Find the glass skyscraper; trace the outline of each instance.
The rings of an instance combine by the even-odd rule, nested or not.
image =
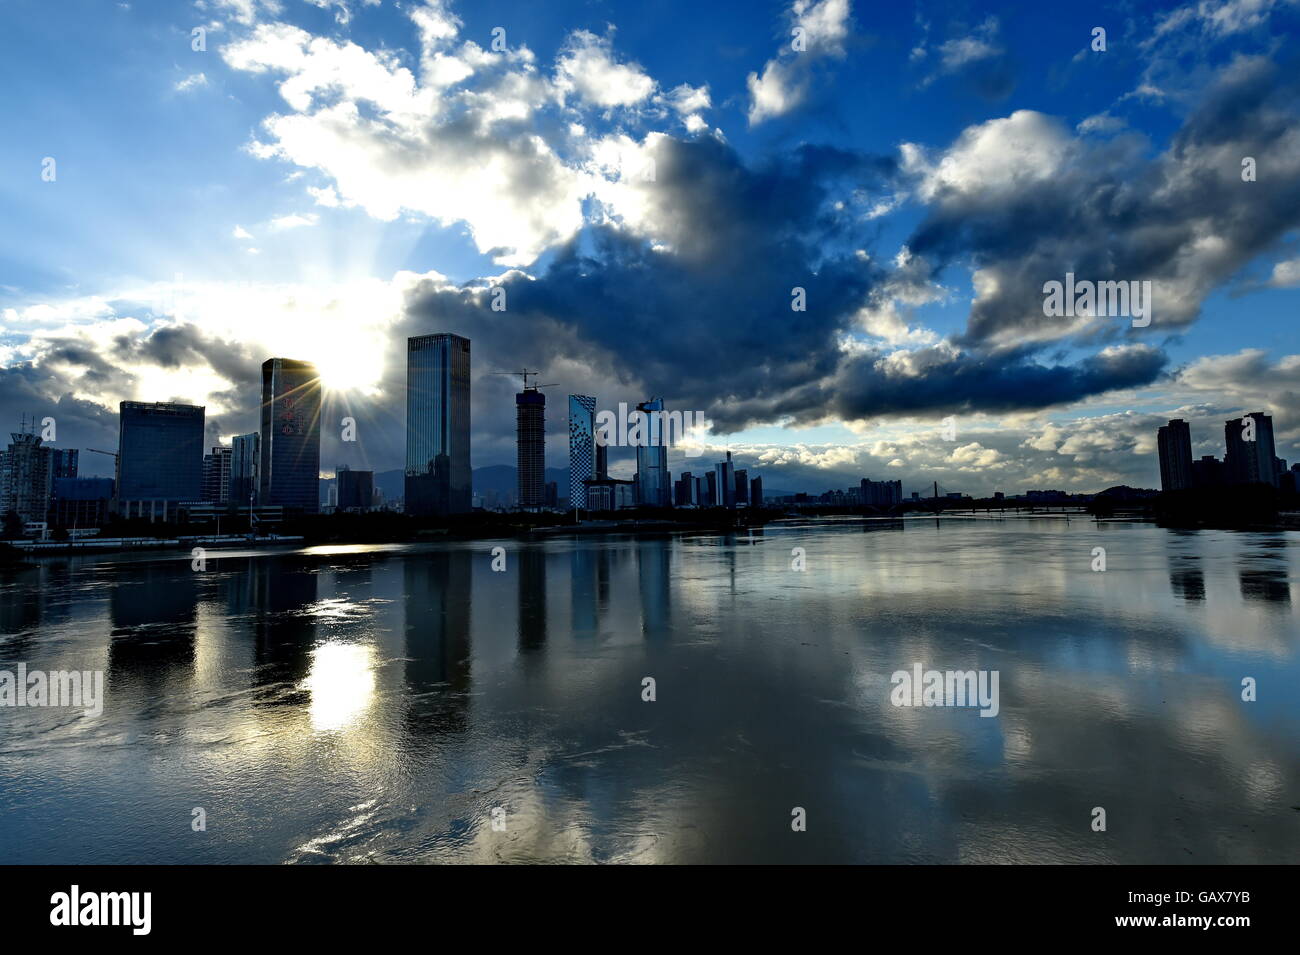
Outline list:
[[[122,401],[119,407],[119,452],[116,489],[119,512],[124,516],[168,519],[173,505],[180,502],[196,502],[201,500],[205,419],[205,407],[181,404]]]
[[[637,486],[639,502],[642,506],[671,507],[671,486],[668,465],[667,443],[669,437],[665,425],[663,398],[653,398],[637,405],[637,411],[646,415],[643,424],[643,440],[636,450],[637,470]]]
[[[569,395],[569,499],[571,507],[587,509],[587,487],[583,481],[596,478],[595,417],[596,397],[581,395]]]
[[[260,468],[260,435],[257,431],[242,435],[237,435],[232,438],[232,449],[230,469],[230,500],[238,506],[245,506],[255,502],[259,486],[258,476]]]
[[[305,513],[317,513],[319,508],[320,423],[322,392],[320,378],[314,365],[310,362],[281,358],[272,358],[263,363],[260,456],[260,503],[280,506]]]
[[[417,515],[441,515],[467,513],[472,509],[472,481],[470,461],[470,340],[454,334],[439,333],[408,338],[405,498],[405,512]]]

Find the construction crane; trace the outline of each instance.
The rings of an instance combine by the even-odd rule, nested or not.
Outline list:
[[[86,448],[85,450],[92,452],[114,457],[115,461],[119,458],[119,454],[116,452],[110,452],[92,448]]]
[[[535,378],[541,375],[539,372],[529,372],[526,368],[519,371],[510,371],[494,372],[489,374],[510,375],[518,375],[523,379],[525,391],[535,391],[541,388],[556,386],[558,383],[537,384],[529,385],[528,380],[529,377]]]

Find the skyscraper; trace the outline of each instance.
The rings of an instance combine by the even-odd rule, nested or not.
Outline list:
[[[229,497],[237,506],[246,506],[250,504],[250,496],[256,504],[256,496],[259,489],[260,455],[260,434],[256,432],[239,435],[232,438]]]
[[[319,509],[320,424],[322,393],[320,378],[314,365],[309,362],[283,358],[271,358],[262,364],[262,388],[260,462],[260,503],[280,506],[305,513],[317,513]]]
[[[0,517],[13,510],[23,522],[46,522],[52,483],[52,458],[51,449],[42,445],[42,439],[38,434],[19,432],[11,434],[12,441],[7,450],[0,453]]]
[[[336,469],[336,487],[337,495],[336,506],[340,511],[353,510],[369,511],[374,505],[374,472],[370,470],[353,470],[346,466]]]
[[[408,338],[405,507],[407,513],[428,516],[467,513],[472,509],[472,480],[470,462],[470,340],[454,334],[439,333]]]
[[[78,468],[79,450],[66,448],[51,448],[51,473],[52,479],[67,478],[78,478]]]
[[[1228,483],[1267,483],[1277,487],[1278,479],[1272,417],[1261,412],[1257,412],[1225,422],[1225,435],[1226,451],[1224,466]]]
[[[145,517],[151,520],[168,520],[174,517],[175,505],[182,502],[198,502],[201,498],[205,407],[181,404],[122,401],[119,407],[119,451],[116,486],[117,510],[123,517]]]
[[[1193,460],[1189,425],[1181,419],[1173,419],[1158,429],[1158,447],[1162,490],[1167,491],[1183,490],[1193,486],[1192,464]]]
[[[545,500],[544,472],[545,468],[545,395],[535,386],[527,386],[516,395],[517,425],[517,462],[518,502],[521,507],[542,507]]]
[[[202,490],[201,499],[206,502],[225,504],[229,502],[230,479],[232,456],[232,447],[214,446],[209,454],[205,455],[203,461]]]
[[[595,424],[594,420],[596,399],[591,396],[570,394],[569,399],[569,486],[570,506],[576,509],[587,509],[585,480],[596,478]]]
[[[716,476],[715,483],[716,491],[715,506],[731,508],[736,507],[736,482],[734,468],[730,451],[727,451],[725,461],[716,463],[714,468]]]
[[[671,485],[667,454],[667,434],[663,412],[664,403],[662,398],[652,398],[637,405],[637,411],[645,415],[642,425],[643,437],[636,450],[638,499],[642,506],[671,507]]]

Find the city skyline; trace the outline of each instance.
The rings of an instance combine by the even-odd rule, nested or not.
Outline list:
[[[146,140],[184,175],[153,175],[139,215],[91,184],[107,173],[133,183],[141,157],[113,137],[99,144],[93,164],[75,127],[51,134],[44,91],[8,103],[14,132],[0,148],[7,169],[31,169],[30,183],[7,178],[16,224],[0,251],[0,419],[31,411],[58,417],[66,442],[85,448],[106,445],[120,400],[183,402],[207,408],[207,448],[259,427],[250,366],[265,355],[293,354],[322,370],[324,420],[355,417],[362,440],[348,445],[324,430],[322,460],[377,471],[403,466],[404,338],[444,331],[474,339],[481,369],[536,363],[560,393],[596,393],[611,407],[655,395],[713,421],[706,454],[754,461],[776,486],[800,490],[844,485],[862,475],[967,488],[1157,486],[1155,429],[1180,417],[1198,434],[1195,458],[1211,450],[1210,423],[1261,408],[1274,418],[1279,456],[1300,458],[1300,420],[1292,409],[1299,366],[1291,323],[1300,293],[1295,110],[1280,50],[1298,21],[1294,5],[1269,3],[1239,19],[1197,7],[1133,10],[1111,22],[1109,49],[1091,50],[1089,9],[1029,10],[1014,18],[916,20],[907,10],[855,10],[847,1],[812,4],[809,68],[773,41],[795,15],[788,5],[710,10],[708,28],[664,54],[659,33],[616,29],[622,16],[560,7],[512,29],[504,50],[490,50],[490,15],[465,4],[362,5],[343,21],[311,6],[205,3],[206,48],[191,50],[192,16],[124,7],[89,11],[76,28],[142,44],[133,74],[84,93],[88,113],[129,124],[128,102],[147,102],[163,128],[187,127],[203,142]],[[1152,284],[1151,322],[1044,313],[1043,287],[1068,277]],[[509,463],[516,455],[508,381],[474,381],[475,467]],[[15,63],[67,55],[19,29],[0,41]],[[450,106],[482,120],[478,135],[457,139]],[[332,119],[339,104],[347,115],[375,115],[374,129]],[[1168,228],[1149,256],[1143,223]],[[565,435],[553,428],[545,456],[563,456]],[[731,37],[724,57],[703,37]],[[616,455],[611,472],[631,474],[627,457]],[[57,161],[53,180],[40,178],[45,157]]]

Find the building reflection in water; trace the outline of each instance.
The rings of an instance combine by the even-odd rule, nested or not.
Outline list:
[[[639,539],[636,546],[638,578],[643,634],[647,639],[666,638],[671,636],[672,619],[670,590],[671,572],[671,540],[662,538]]]
[[[453,549],[406,557],[403,566],[405,621],[405,684],[410,694],[407,726],[413,736],[465,732],[471,688],[471,639],[472,555],[469,550]]]
[[[547,637],[547,596],[546,551],[543,545],[525,545],[520,548],[518,554],[518,645],[521,652],[527,653],[544,648]]]

